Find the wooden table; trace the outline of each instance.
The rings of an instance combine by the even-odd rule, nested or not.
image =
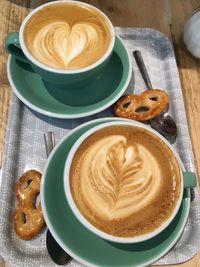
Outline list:
[[[193,10],[200,5],[200,0],[113,0],[88,0],[87,2],[99,8],[108,15],[115,26],[146,27],[154,28],[164,33],[170,40],[173,44],[176,56],[182,88],[190,133],[197,171],[198,181],[200,178],[200,142],[198,134],[200,134],[200,60],[195,59],[188,54],[185,50],[181,39],[183,27],[187,19]],[[7,54],[3,46],[4,39],[8,32],[13,31],[18,31],[21,23],[23,19],[29,11],[29,9],[50,1],[44,0],[0,0],[0,168],[2,157],[8,112],[9,110],[9,101],[11,92],[6,73],[6,68]],[[189,261],[178,266],[196,267],[200,267],[200,252]],[[0,258],[0,267],[7,266],[11,266]]]

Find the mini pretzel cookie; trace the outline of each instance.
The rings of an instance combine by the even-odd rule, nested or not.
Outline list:
[[[37,235],[44,225],[45,223],[41,207],[41,203],[36,204],[36,199],[40,192],[41,173],[35,170],[29,170],[22,175],[19,179],[16,186],[16,196],[17,194],[18,205],[15,210],[13,219],[14,229],[16,233],[21,239],[28,240],[32,238]]]
[[[159,115],[169,104],[169,98],[166,92],[162,90],[156,89],[150,89],[152,90],[147,90],[142,93],[138,95],[134,94],[131,94],[123,96],[115,103],[113,108],[114,112],[117,116],[135,120],[140,121],[146,121],[151,119]]]

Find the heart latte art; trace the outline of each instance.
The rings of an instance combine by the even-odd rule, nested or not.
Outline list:
[[[139,128],[123,126],[116,127],[111,126],[105,129],[100,130],[86,139],[80,147],[74,156],[70,171],[70,177],[71,189],[73,197],[77,206],[81,212],[93,225],[102,230],[113,235],[122,236],[132,236],[148,232],[157,227],[168,218],[173,210],[180,192],[179,168],[176,161],[167,147],[155,138],[154,136]]]
[[[87,8],[79,4],[80,5],[69,3],[60,3],[60,4],[44,8],[31,17],[30,21],[27,24],[24,31],[24,38],[28,49],[33,56],[42,63],[54,68],[69,69],[77,69],[86,67],[94,63],[104,55],[108,48],[110,40],[110,35],[108,26],[105,18],[94,9]]]

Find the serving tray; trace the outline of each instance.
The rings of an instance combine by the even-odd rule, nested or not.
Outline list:
[[[27,107],[13,94],[11,98],[3,161],[2,177],[0,185],[0,254],[6,262],[10,262],[14,266],[20,267],[35,266],[56,266],[49,257],[45,244],[46,230],[34,239],[30,241],[24,241],[19,239],[14,233],[12,223],[12,213],[16,205],[15,187],[16,181],[26,170],[33,168],[42,172],[46,161],[46,154],[44,140],[44,131],[54,131],[57,142],[74,128],[84,122],[103,117],[113,116],[111,108],[106,109],[98,114],[80,119],[66,120],[52,118],[35,112]],[[150,77],[154,88],[162,88],[167,91],[170,97],[170,112],[177,122],[178,130],[178,138],[173,146],[179,154],[187,170],[195,172],[192,152],[181,88],[173,49],[168,39],[161,33],[153,29],[145,28],[122,28],[116,27],[116,32],[124,41],[130,53],[134,50],[139,49],[142,53]],[[174,264],[183,262],[188,260],[194,256],[200,248],[200,209],[199,204],[200,198],[197,189],[195,189],[190,211],[188,221],[182,236],[176,245],[163,257],[155,264]],[[133,92],[138,93],[142,92],[146,88],[133,57],[132,62],[134,74],[130,84],[125,93]],[[74,260],[68,266],[84,266]]]

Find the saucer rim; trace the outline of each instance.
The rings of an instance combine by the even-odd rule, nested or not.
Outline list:
[[[94,108],[94,107],[89,111],[73,114],[62,113],[49,111],[41,108],[36,105],[35,105],[28,100],[21,94],[15,85],[15,84],[12,77],[11,64],[11,59],[15,57],[11,55],[8,56],[7,65],[7,77],[13,91],[16,95],[26,106],[39,113],[53,118],[66,119],[80,118],[85,117],[96,114],[108,108],[116,102],[123,94],[126,90],[131,80],[132,74],[133,69],[132,66],[131,58],[129,52],[120,36],[116,34],[116,42],[119,42],[120,42],[121,47],[126,51],[129,69],[128,67],[128,73],[125,75],[127,76],[126,81],[120,90],[115,96],[115,97],[98,108]],[[116,43],[115,44],[112,52],[116,52]],[[93,103],[92,105],[89,106],[93,106]],[[38,75],[37,72],[36,75]]]
[[[59,147],[63,145],[63,144],[69,137],[73,135],[82,128],[86,127],[87,126],[91,126],[90,129],[94,127],[96,122],[99,122],[99,124],[106,122],[113,121],[128,121],[130,122],[132,120],[127,119],[112,117],[103,117],[105,118],[100,118],[86,122],[76,127],[72,130],[65,136],[64,136],[54,148],[47,161],[44,170],[43,170],[41,186],[41,201],[42,207],[46,207],[46,205],[44,199],[44,191],[45,177],[50,163],[56,152]],[[190,200],[191,198],[189,189],[184,189],[187,190],[188,196],[185,203],[186,207],[184,211],[184,217],[179,228],[177,233],[172,242],[160,253],[158,253],[158,255],[147,262],[137,265],[137,267],[141,267],[148,266],[153,263],[154,263],[162,257],[176,244],[178,240],[181,236],[187,221],[189,213],[190,207]],[[80,257],[72,251],[71,252],[71,248],[67,245],[58,237],[56,232],[54,231],[54,227],[52,226],[45,208],[43,208],[44,217],[47,225],[55,239],[63,249],[67,252],[76,260],[83,264],[85,264],[88,266],[97,266],[90,262]],[[185,170],[183,163],[179,157],[183,170]],[[146,240],[145,242],[150,242],[150,240]],[[69,153],[67,153],[66,158],[68,154]],[[124,245],[126,244],[121,244]]]

